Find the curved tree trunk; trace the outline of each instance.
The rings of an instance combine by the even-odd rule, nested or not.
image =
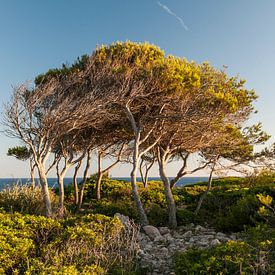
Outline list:
[[[98,172],[96,186],[96,199],[99,200],[101,199],[101,185],[103,174],[100,170],[100,172]]]
[[[205,192],[201,195],[197,206],[195,211],[195,215],[197,215],[199,211],[204,200],[209,192],[211,188],[213,176],[214,169],[215,167],[215,163],[212,168],[209,176],[207,188]]]
[[[45,214],[47,217],[51,217],[52,215],[52,208],[50,196],[47,179],[46,174],[44,167],[41,166],[43,165],[39,165],[38,167],[37,165],[40,181],[42,189],[43,197],[43,198],[45,206]]]
[[[62,175],[58,175],[58,179],[59,193],[59,217],[62,218],[64,217],[64,209],[65,211],[64,206],[64,176]]]
[[[34,165],[32,160],[30,160],[30,169],[31,183],[33,190],[35,187],[35,174],[34,176],[35,163]]]
[[[137,140],[135,140],[135,143],[133,155],[133,164],[131,174],[131,184],[132,188],[133,196],[138,212],[140,220],[141,226],[143,226],[148,225],[148,221],[147,216],[144,210],[138,191],[136,180],[138,168],[138,164],[140,159],[139,157],[138,144]]]
[[[79,161],[76,166],[75,169],[75,170],[73,178],[74,192],[74,205],[77,206],[79,202],[79,191],[77,179],[78,172],[81,166],[82,161]]]
[[[138,191],[137,184],[136,185],[136,180],[137,170],[138,170],[136,165],[133,165],[133,168],[131,172],[131,183],[133,196],[138,212],[140,220],[141,227],[142,226],[148,225],[148,221],[147,216],[142,205]]]
[[[88,151],[87,156],[86,166],[84,172],[82,183],[81,188],[80,186],[79,198],[78,209],[81,209],[83,202],[85,186],[87,181],[88,173],[90,167],[91,161],[91,155],[90,151]]]
[[[98,168],[96,184],[96,199],[99,200],[101,199],[101,183],[103,175],[102,170],[101,172],[102,168],[102,155],[100,151],[98,154]]]
[[[169,226],[172,228],[176,228],[177,226],[176,212],[176,208],[174,198],[171,189],[170,185],[170,181],[167,175],[166,174],[165,167],[166,169],[166,162],[161,159],[160,161],[159,159],[159,168],[160,176],[163,182],[164,186],[165,195],[168,206],[168,212]]]

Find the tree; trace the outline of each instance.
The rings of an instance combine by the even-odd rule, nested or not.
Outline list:
[[[125,145],[124,143],[120,144],[115,144],[113,147],[112,145],[102,146],[98,149],[98,169],[96,181],[96,196],[97,200],[101,200],[101,184],[103,176],[108,173],[113,168],[121,161],[121,159]],[[104,157],[106,157],[107,156],[114,158],[115,158],[115,161],[106,167],[102,169],[102,161]]]
[[[31,183],[33,188],[35,187],[35,183],[34,170],[36,166],[36,164],[34,163],[31,151],[25,146],[17,146],[15,147],[9,148],[7,154],[9,156],[13,156],[18,159],[24,161],[29,160],[30,169]]]
[[[262,131],[262,127],[260,123],[242,129],[233,127],[229,125],[227,126],[225,135],[221,136],[223,139],[219,139],[217,143],[210,147],[206,148],[201,152],[202,156],[206,159],[211,160],[210,167],[210,173],[209,177],[206,191],[202,194],[198,202],[195,214],[198,214],[204,199],[205,199],[211,188],[212,181],[214,172],[222,170],[223,171],[227,171],[232,169],[236,170],[236,168],[242,165],[248,165],[252,160],[252,162],[259,156],[254,151],[255,146],[263,144],[267,141],[270,137],[266,132]],[[226,161],[230,163],[228,166],[224,164]]]
[[[216,70],[206,63],[199,65],[193,62],[171,56],[165,57],[163,52],[158,48],[152,45],[128,42],[99,47],[92,56],[88,67],[85,73],[88,78],[84,82],[93,84],[86,86],[87,91],[97,89],[100,96],[105,99],[103,107],[106,111],[102,121],[106,128],[120,125],[121,132],[131,134],[133,143],[131,180],[134,199],[138,209],[142,226],[148,223],[146,216],[139,197],[136,182],[137,171],[142,157],[157,146],[157,153],[161,176],[163,180],[170,213],[172,227],[176,225],[172,194],[170,188],[170,183],[165,171],[166,164],[177,156],[197,151],[215,142],[215,137],[219,136],[219,131],[227,124],[231,123],[237,125],[246,120],[253,109],[251,104],[256,97],[254,91],[249,91],[244,88],[244,81],[234,77],[228,77],[225,72]],[[172,184],[178,180],[184,175],[185,171],[181,169]],[[98,77],[94,78],[95,72]]]

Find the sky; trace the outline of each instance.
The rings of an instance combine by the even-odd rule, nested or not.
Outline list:
[[[247,88],[256,90],[259,97],[255,105],[258,112],[251,118],[250,123],[260,121],[268,133],[275,137],[275,21],[275,0],[260,0],[163,0],[159,1],[149,0],[71,0],[0,0],[0,109],[2,114],[2,105],[9,100],[13,87],[27,81],[31,81],[39,74],[45,72],[49,69],[59,67],[63,63],[71,63],[79,56],[86,54],[91,54],[97,45],[108,44],[118,41],[132,40],[138,42],[149,42],[157,45],[167,53],[193,60],[199,63],[208,60],[214,67],[222,69],[225,65],[229,75],[237,75],[247,80]],[[13,177],[28,177],[28,164],[6,156],[7,148],[20,144],[18,140],[10,139],[0,132],[0,178]],[[129,166],[121,165],[112,171],[112,176],[129,176]],[[169,175],[173,176],[176,172],[177,164],[169,167]],[[157,176],[157,168],[155,167],[152,176]],[[53,171],[50,176],[55,176]]]

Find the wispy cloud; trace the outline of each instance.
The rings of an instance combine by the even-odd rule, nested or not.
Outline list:
[[[163,4],[159,2],[157,2],[160,7],[169,14],[176,18],[185,30],[187,31],[189,30],[187,26],[183,20],[182,18],[172,11],[171,10],[170,8]]]

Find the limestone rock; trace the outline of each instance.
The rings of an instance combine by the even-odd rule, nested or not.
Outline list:
[[[221,242],[217,239],[215,239],[211,241],[210,245],[214,246],[217,245],[221,244]]]
[[[143,229],[147,235],[148,235],[151,240],[153,240],[157,237],[161,237],[161,235],[159,231],[156,227],[149,225],[145,226],[144,225]]]
[[[170,233],[170,229],[167,227],[160,227],[158,228],[161,235],[165,235],[169,233]]]
[[[191,230],[190,230],[186,232],[181,236],[184,238],[191,238],[193,234]]]

